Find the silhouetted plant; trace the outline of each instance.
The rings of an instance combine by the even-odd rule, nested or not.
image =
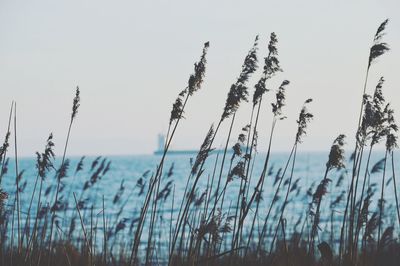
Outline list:
[[[315,210],[313,209],[310,210],[310,213],[313,219],[313,222],[311,231],[309,251],[312,255],[314,251],[314,239],[317,232],[320,220],[320,209],[322,198],[327,192],[327,187],[331,180],[327,177],[330,170],[337,169],[339,170],[345,167],[344,162],[345,158],[344,157],[344,151],[343,147],[345,143],[344,141],[345,135],[341,133],[334,141],[331,147],[328,160],[326,164],[326,169],[325,174],[322,180],[318,186],[314,194],[313,195],[312,204],[316,206]]]
[[[246,83],[250,77],[250,75],[254,73],[257,69],[257,65],[258,35],[255,40],[254,44],[252,48],[247,55],[242,66],[241,72],[235,83],[231,85],[227,98],[225,106],[221,117],[221,121],[222,121],[229,117],[236,112],[239,106],[242,101],[248,101],[248,94],[249,96],[248,89]]]

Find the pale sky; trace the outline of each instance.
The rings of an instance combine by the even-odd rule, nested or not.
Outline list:
[[[271,117],[270,103],[279,84],[285,79],[292,81],[287,90],[287,105],[283,112],[289,117],[278,125],[272,150],[287,151],[292,145],[296,129],[295,121],[304,99],[311,97],[315,102],[309,106],[315,117],[299,150],[328,150],[333,139],[340,133],[349,134],[349,143],[353,147],[354,130],[356,126],[369,48],[378,25],[386,18],[390,19],[385,39],[392,49],[372,66],[368,92],[371,92],[382,74],[385,78],[384,93],[395,109],[396,116],[400,118],[400,4],[399,0],[276,1],[187,1],[93,1],[32,1],[0,0],[0,138],[5,136],[9,107],[13,99],[18,103],[18,142],[20,155],[33,155],[36,150],[42,151],[44,142],[50,132],[54,133],[56,145],[60,153],[64,142],[75,88],[78,84],[81,89],[81,107],[72,130],[68,154],[73,155],[87,155],[136,154],[151,153],[157,146],[157,134],[166,130],[172,104],[180,90],[185,87],[205,41],[210,41],[206,76],[202,89],[191,98],[183,121],[178,129],[173,148],[199,148],[211,123],[219,121],[228,90],[239,74],[243,60],[251,46],[256,35],[260,35],[260,67],[266,54],[270,32],[275,32],[278,37],[279,58],[284,72],[277,75],[268,84],[269,92],[263,105],[260,128],[260,150],[265,150]],[[243,104],[239,110],[234,137],[249,118],[251,104]],[[215,144],[221,145],[229,123],[225,124]],[[249,84],[251,95],[254,89],[254,84],[260,75],[259,70]]]

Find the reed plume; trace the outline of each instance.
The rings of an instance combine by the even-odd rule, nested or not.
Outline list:
[[[196,91],[200,89],[202,83],[205,75],[206,67],[206,56],[209,46],[209,42],[206,42],[204,45],[202,54],[199,62],[194,64],[194,73],[189,76],[188,84],[186,88],[180,92],[175,102],[171,111],[170,120],[170,125],[175,121],[180,119],[183,117],[184,109],[186,102],[185,98],[193,95]]]
[[[221,121],[222,121],[229,117],[236,112],[239,107],[241,101],[248,101],[248,89],[245,83],[247,82],[251,74],[255,72],[257,68],[257,65],[258,35],[254,41],[254,45],[245,58],[242,68],[241,72],[235,83],[231,85],[227,98],[225,106],[221,117]]]
[[[317,233],[318,228],[320,220],[320,208],[323,196],[327,193],[327,187],[331,180],[327,177],[330,170],[337,169],[339,170],[345,167],[344,160],[345,162],[344,153],[345,153],[343,148],[344,144],[345,134],[340,134],[334,141],[331,147],[327,163],[326,164],[326,169],[325,174],[322,180],[313,195],[312,202],[311,206],[316,204],[315,210],[311,208],[310,213],[313,219],[309,248],[309,251],[312,255],[314,251],[314,239]]]
[[[53,163],[55,156],[53,149],[54,147],[53,136],[52,132],[46,141],[46,144],[45,149],[43,153],[36,152],[37,158],[37,160],[36,167],[38,171],[38,175],[43,179],[45,178],[46,174],[50,169],[54,168]]]
[[[277,92],[275,96],[276,97],[276,101],[275,103],[271,103],[272,107],[272,112],[274,115],[274,116],[278,117],[282,115],[282,108],[285,104],[285,97],[286,99],[285,92],[286,86],[290,83],[288,80],[284,80],[279,87]]]
[[[214,134],[214,128],[212,124],[204,140],[203,144],[202,144],[198,153],[196,157],[196,159],[192,167],[191,173],[194,175],[198,172],[200,166],[207,158],[209,154],[212,150],[211,145],[212,138]]]
[[[71,120],[74,120],[78,112],[78,108],[80,107],[80,91],[78,86],[76,89],[76,91],[75,96],[73,100],[72,111],[71,116]]]
[[[74,175],[75,175],[82,170],[83,170],[84,162],[84,161],[86,157],[84,156],[82,156],[79,161],[76,167]]]
[[[268,50],[269,52],[267,57],[265,57],[264,61],[263,74],[255,86],[255,90],[253,96],[253,106],[255,106],[260,100],[263,94],[269,90],[266,87],[266,81],[274,76],[278,72],[282,71],[281,66],[280,68],[280,63],[277,57],[278,53],[277,46],[277,42],[278,42],[276,34],[273,31],[270,36],[270,40],[268,46]]]
[[[1,189],[0,190],[0,212],[2,212],[4,207],[4,203],[7,198],[8,200],[8,193],[6,192]],[[0,221],[3,222],[3,219]]]
[[[0,160],[2,163],[5,158],[6,153],[9,146],[9,138],[11,133],[8,131],[6,134],[4,141],[1,147],[0,148]]]
[[[313,118],[313,114],[312,114],[309,112],[308,111],[306,105],[311,102],[312,102],[312,99],[311,98],[306,100],[302,108],[297,121],[298,127],[298,129],[296,135],[296,143],[300,143],[302,142],[302,138],[305,134],[306,136],[306,131],[308,124]]]
[[[382,22],[378,28],[373,40],[373,44],[370,49],[370,52],[368,62],[368,67],[369,69],[371,65],[376,59],[390,50],[387,43],[383,42],[381,42],[381,40],[385,34],[384,32],[388,23],[389,19],[386,19],[386,20]]]

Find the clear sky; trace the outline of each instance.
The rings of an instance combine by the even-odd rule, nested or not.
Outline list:
[[[390,19],[385,38],[392,50],[380,58],[371,71],[369,89],[370,93],[381,75],[385,76],[384,93],[395,108],[397,117],[400,117],[400,4],[399,0],[322,1],[231,1],[204,0],[200,1],[102,1],[98,0],[74,1],[34,1],[0,0],[0,137],[5,135],[9,107],[12,100],[17,101],[19,150],[21,155],[33,155],[36,150],[41,150],[49,132],[53,132],[59,153],[65,139],[75,87],[80,86],[82,100],[77,119],[72,130],[69,154],[79,155],[104,154],[135,154],[150,153],[156,148],[157,134],[166,130],[172,104],[193,70],[193,63],[198,60],[204,41],[210,41],[206,77],[202,89],[190,99],[184,121],[178,130],[173,148],[195,148],[199,147],[211,123],[219,119],[230,86],[239,74],[242,62],[256,35],[260,35],[259,58],[266,56],[269,35],[273,30],[278,36],[279,57],[284,71],[267,84],[272,91],[268,93],[261,118],[260,133],[260,149],[264,151],[271,118],[270,103],[274,96],[273,92],[284,78],[292,81],[287,90],[287,105],[284,111],[289,118],[278,125],[273,150],[288,150],[292,144],[296,128],[295,121],[303,101],[311,96],[315,102],[309,107],[315,116],[300,150],[327,150],[335,137],[343,132],[353,139],[358,113],[369,48],[378,25],[386,18]],[[243,127],[249,117],[251,105],[247,104],[240,107],[236,129]],[[249,84],[252,95],[255,79],[260,76],[259,71]],[[225,124],[220,136],[224,136],[229,124]],[[216,142],[219,146],[224,140],[219,137]]]

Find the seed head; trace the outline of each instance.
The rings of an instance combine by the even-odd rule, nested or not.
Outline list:
[[[383,42],[381,42],[382,37],[385,35],[384,31],[387,25],[388,21],[388,19],[387,19],[383,22],[382,22],[377,31],[374,37],[373,44],[370,49],[370,52],[368,64],[368,69],[374,61],[376,59],[385,53],[390,50],[390,49],[387,43]]]
[[[54,146],[53,139],[53,134],[51,133],[48,138],[46,142],[46,144],[44,152],[41,155],[38,151],[37,153],[36,151],[37,159],[36,167],[38,171],[38,175],[43,179],[45,178],[47,172],[52,168],[54,168],[52,160],[54,160],[55,155],[53,150]]]
[[[255,106],[260,100],[263,94],[269,90],[266,87],[266,81],[272,77],[275,73],[282,70],[279,65],[279,61],[277,57],[276,57],[278,53],[276,45],[277,43],[276,33],[271,33],[270,40],[268,47],[269,52],[267,57],[265,57],[264,61],[264,65],[262,77],[259,80],[255,86],[255,89],[253,97],[253,106]]]
[[[345,167],[344,162],[345,160],[344,155],[344,151],[343,147],[345,143],[344,140],[345,136],[346,135],[342,134],[336,138],[331,147],[330,153],[329,155],[329,159],[326,165],[329,170],[336,168],[336,169],[340,169]]]
[[[297,121],[298,126],[298,130],[296,136],[296,143],[300,143],[302,142],[302,138],[305,134],[306,136],[306,129],[308,124],[313,118],[313,114],[309,113],[307,109],[306,104],[307,104],[313,101],[312,100],[311,98],[306,100],[300,112],[299,117]]]
[[[71,120],[73,120],[76,116],[78,112],[78,108],[80,107],[80,91],[78,86],[76,89],[76,93],[73,101],[73,105],[72,109]]]
[[[272,106],[272,111],[275,117],[282,115],[282,108],[285,104],[285,87],[290,83],[288,80],[284,80],[281,84],[276,94],[276,102],[271,104]]]
[[[228,94],[225,106],[221,117],[221,121],[227,118],[231,115],[236,112],[239,107],[241,101],[248,101],[247,97],[249,96],[248,89],[246,86],[246,82],[247,82],[251,74],[254,73],[257,68],[257,55],[258,37],[257,35],[253,46],[247,55],[242,66],[242,70],[236,82],[237,83],[232,84]]]
[[[210,144],[211,146],[213,135],[214,137],[214,129],[212,124],[208,132],[198,153],[195,161],[192,167],[191,174],[192,172],[192,175],[196,174],[198,171],[199,166],[205,161],[208,156],[210,151],[212,150]]]

